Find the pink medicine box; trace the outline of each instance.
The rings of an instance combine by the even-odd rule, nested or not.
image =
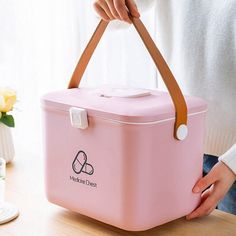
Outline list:
[[[200,194],[192,194],[192,188],[202,174],[203,139],[206,110],[206,103],[199,98],[188,96],[183,96],[168,67],[139,19],[132,19],[135,27],[145,43],[167,86],[169,93],[152,90],[119,88],[92,89],[86,88],[77,88],[86,66],[108,23],[101,21],[80,60],[76,68],[68,89],[47,94],[42,98],[43,116],[44,144],[46,167],[45,173],[47,198],[52,203],[126,230],[137,231],[145,230],[181,217],[191,212],[199,204]]]

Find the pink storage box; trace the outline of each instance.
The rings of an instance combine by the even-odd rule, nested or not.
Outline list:
[[[176,127],[178,120],[184,117],[184,109],[179,113],[176,95],[168,86],[171,96],[164,92],[139,89],[103,89],[73,88],[71,81],[69,89],[55,92],[45,95],[42,99],[44,135],[44,145],[46,165],[45,177],[47,198],[51,202],[71,210],[123,229],[133,231],[145,230],[170,221],[186,215],[199,205],[200,195],[192,193],[192,189],[197,180],[202,176],[202,166],[204,126],[207,104],[199,98],[187,96],[183,97],[187,110],[185,123]],[[105,30],[107,23],[101,21],[90,43],[100,39],[96,34],[102,35],[101,26]],[[141,35],[148,36],[139,19],[132,19],[135,26]],[[81,66],[82,57],[72,79],[77,80],[78,70]],[[83,71],[78,77],[82,78]],[[158,69],[163,72],[163,67]]]

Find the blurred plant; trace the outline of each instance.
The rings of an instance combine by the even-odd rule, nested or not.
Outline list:
[[[7,88],[0,88],[0,122],[4,124],[9,127],[15,127],[14,117],[13,116],[8,114],[9,112],[13,110],[14,105],[16,101],[16,93],[14,90]]]

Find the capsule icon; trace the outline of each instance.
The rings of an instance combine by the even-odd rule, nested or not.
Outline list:
[[[73,170],[76,174],[80,174],[82,172],[86,174],[91,175],[94,173],[94,169],[92,165],[88,163],[87,162],[87,156],[85,152],[83,151],[79,151],[76,156],[72,164],[72,168]]]

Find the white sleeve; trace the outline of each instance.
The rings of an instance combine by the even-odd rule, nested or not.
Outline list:
[[[236,144],[234,144],[228,151],[221,156],[220,155],[219,160],[223,162],[225,164],[236,174]]]
[[[135,0],[135,1],[137,5],[138,9],[140,12],[141,13],[147,10],[152,7],[156,0]]]

